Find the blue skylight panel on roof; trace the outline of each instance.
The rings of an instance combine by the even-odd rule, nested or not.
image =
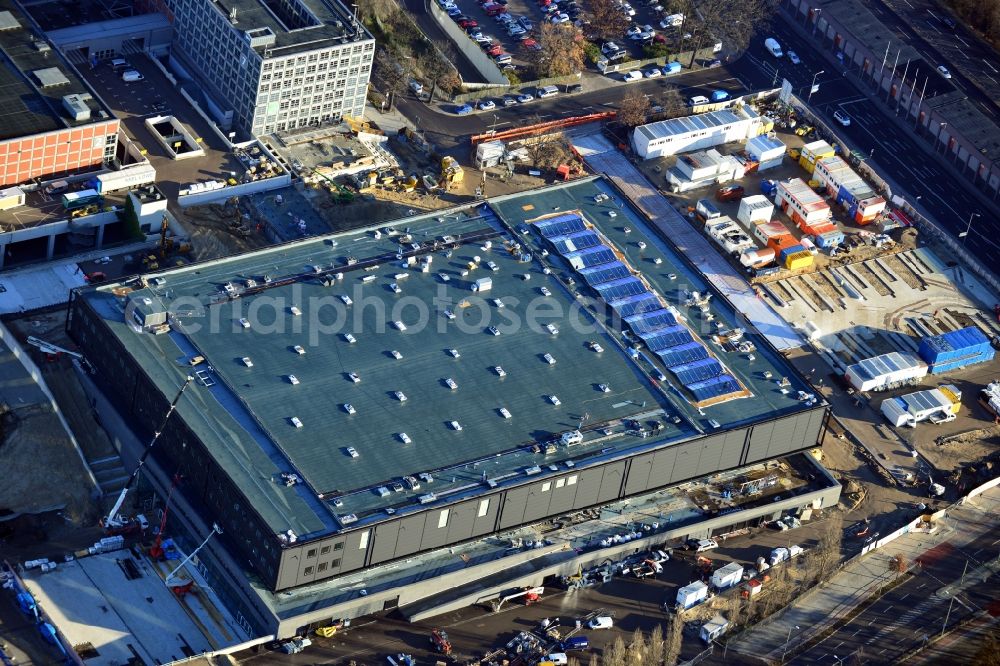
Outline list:
[[[620,317],[626,317],[643,312],[647,312],[662,308],[662,306],[657,298],[651,293],[647,291],[646,293],[626,297],[615,301],[609,302],[610,306],[617,312]]]
[[[631,296],[634,296],[650,292],[641,280],[631,276],[626,278],[604,283],[594,287],[605,301],[610,302]]]
[[[656,352],[660,350],[688,343],[693,340],[691,333],[687,328],[679,325],[674,325],[649,334],[642,335],[641,337],[650,350]]]
[[[624,320],[631,328],[634,333],[641,336],[655,331],[664,328],[676,325],[677,321],[674,315],[666,309],[662,309],[657,311],[631,316]]]
[[[663,349],[656,352],[662,361],[668,368],[708,358],[708,352],[702,344],[696,341],[695,341]]]
[[[554,237],[549,239],[559,254],[564,255],[570,252],[596,246],[600,244],[601,242],[597,234],[589,230]]]
[[[584,280],[592,287],[602,283],[627,277],[631,275],[627,267],[620,261],[615,261],[607,264],[586,268],[579,271]]]
[[[690,385],[686,387],[695,397],[698,402],[721,396],[739,392],[742,390],[735,378],[728,374],[724,374]]]
[[[600,245],[591,248],[569,253],[564,256],[573,268],[577,270],[584,268],[617,261],[614,252],[605,246]]]
[[[670,370],[684,386],[692,385],[723,374],[723,368],[718,360],[713,358],[706,358],[700,360],[671,367]]]
[[[548,239],[553,237],[572,233],[585,230],[586,226],[582,219],[578,215],[572,214],[566,214],[535,222],[535,224],[542,236]]]

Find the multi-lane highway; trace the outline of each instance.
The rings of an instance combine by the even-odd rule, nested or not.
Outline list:
[[[844,74],[843,67],[825,53],[820,53],[780,14],[768,34],[762,34],[753,40],[747,52],[728,69],[756,90],[787,78],[801,97],[806,100],[813,77],[821,88],[811,97],[810,105],[838,134],[846,139],[857,152],[868,157],[876,171],[884,174],[906,191],[907,198],[954,236],[969,231],[963,243],[988,266],[1000,267],[1000,217],[968,192],[967,183],[949,163],[949,156],[941,153],[937,159],[925,153],[915,134],[912,121],[906,122],[902,115],[899,123],[892,121],[893,110],[883,99],[875,100],[868,95],[873,91]],[[786,49],[795,50],[801,59],[801,65],[792,65],[787,58],[776,60],[763,48],[763,41],[768,35],[776,37]],[[840,109],[852,119],[849,127],[842,127],[833,119],[833,111]]]
[[[998,531],[992,530],[985,533],[969,544],[958,548],[946,542],[927,551],[921,559],[921,566],[903,582],[822,641],[789,660],[793,664],[847,664],[856,663],[889,664],[939,634],[945,626],[954,627],[961,619],[992,607],[998,583],[997,574],[985,564],[997,557]]]

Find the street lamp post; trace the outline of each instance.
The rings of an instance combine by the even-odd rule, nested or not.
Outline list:
[[[801,628],[797,625],[793,626],[790,626],[786,637],[786,641],[783,647],[781,662],[784,663],[787,651],[788,645],[790,641],[790,636],[793,629],[798,630]]]
[[[807,100],[807,104],[809,104],[811,100],[811,96],[816,88],[816,78],[820,75],[825,73],[825,70],[820,70],[814,74],[810,87],[810,91]]]
[[[935,137],[935,143],[934,148],[936,154],[940,136],[942,130],[949,124],[946,122],[939,122],[939,129]]]
[[[963,232],[958,235],[962,240],[963,247],[965,245],[966,239],[970,232],[972,224],[975,218],[982,216],[978,213],[971,213],[970,216],[969,221],[967,225],[967,229]]]

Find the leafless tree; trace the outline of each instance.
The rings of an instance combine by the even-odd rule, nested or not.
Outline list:
[[[621,635],[617,635],[611,645],[607,647],[602,656],[601,666],[628,666],[626,648]]]
[[[393,96],[405,91],[410,73],[408,69],[398,61],[385,49],[379,49],[376,53],[374,64],[375,72],[375,77],[382,85],[390,101],[389,105],[391,109],[391,101]]]
[[[685,622],[675,614],[670,617],[668,622],[665,635],[664,662],[667,666],[671,666],[676,663],[680,656],[683,639],[683,634]]]
[[[637,88],[630,89],[622,96],[617,114],[617,120],[623,125],[627,127],[635,127],[645,123],[649,114],[651,106],[648,98]]]
[[[579,73],[583,69],[585,57],[583,36],[579,28],[570,23],[554,24],[547,22],[543,22],[540,29],[539,42],[542,48],[538,53],[536,72],[539,78],[565,76]]]
[[[663,662],[665,646],[662,625],[656,624],[650,633],[647,644],[647,663],[651,666],[661,666]]]
[[[603,39],[618,39],[622,37],[630,24],[630,19],[618,6],[614,0],[590,0],[589,6],[590,12],[590,29],[596,37]]]
[[[844,527],[843,514],[836,512],[831,514],[822,526],[817,546],[810,555],[810,559],[815,565],[814,570],[809,572],[815,575],[817,582],[825,580],[836,567],[841,558],[841,550]]]
[[[629,666],[643,666],[646,660],[646,642],[642,631],[637,627],[634,631],[627,647],[628,653],[627,657]]]
[[[596,654],[597,653],[591,653],[590,658],[588,664],[588,666],[600,666],[598,658]]]
[[[908,569],[908,561],[905,555],[901,553],[897,553],[889,562],[889,570],[896,573],[905,573]]]

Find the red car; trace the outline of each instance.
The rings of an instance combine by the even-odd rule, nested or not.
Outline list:
[[[491,56],[495,57],[499,56],[503,54],[503,47],[499,44],[494,44],[485,51]]]
[[[458,21],[458,25],[464,29],[478,27],[478,22],[473,19],[469,18],[464,18]]]
[[[500,14],[506,13],[507,11],[506,7],[494,3],[490,3],[483,6],[485,13],[489,16],[494,17]]]
[[[528,38],[522,41],[523,47],[530,50],[537,51],[543,50],[541,46],[534,38]]]

